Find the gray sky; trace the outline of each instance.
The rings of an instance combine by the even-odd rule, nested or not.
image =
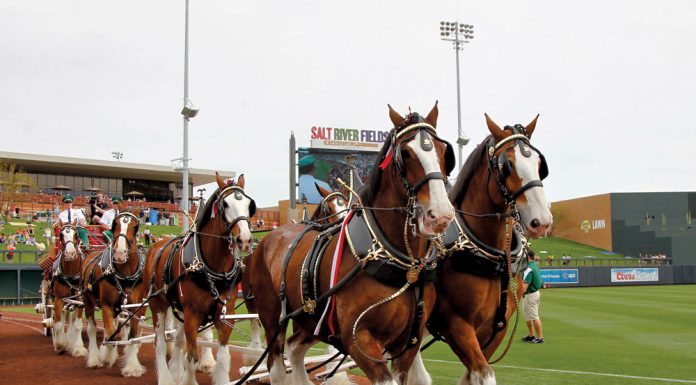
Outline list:
[[[692,161],[696,136],[692,126],[696,85],[696,2],[687,0],[639,0],[395,1],[272,1],[190,0],[190,98],[201,111],[190,123],[190,167],[238,171],[247,175],[247,191],[263,207],[288,197],[288,137],[293,130],[299,146],[308,146],[311,126],[389,130],[387,102],[404,114],[409,107],[426,115],[436,99],[440,106],[439,134],[454,143],[457,134],[455,55],[450,43],[439,41],[439,21],[456,20],[475,25],[475,40],[461,52],[462,125],[472,141],[464,150],[465,155],[487,135],[483,113],[487,112],[498,124],[528,123],[537,113],[541,114],[532,143],[546,155],[551,173],[544,185],[549,202],[608,192],[696,190]],[[0,0],[0,122],[1,150],[110,160],[112,151],[123,151],[124,161],[165,165],[182,154],[182,119],[184,32],[184,1]]]

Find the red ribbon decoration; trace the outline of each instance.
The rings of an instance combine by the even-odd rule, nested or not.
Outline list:
[[[393,156],[393,154],[392,147],[390,147],[388,152],[385,156],[384,160],[380,163],[379,167],[381,170],[385,170],[387,166],[391,163]]]

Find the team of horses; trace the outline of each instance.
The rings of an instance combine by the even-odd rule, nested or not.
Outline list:
[[[419,353],[427,334],[448,344],[466,368],[458,384],[496,384],[489,362],[506,337],[510,319],[522,297],[521,272],[525,266],[526,237],[542,237],[552,222],[541,181],[549,174],[544,155],[530,143],[537,119],[526,125],[500,127],[486,115],[489,136],[471,152],[453,187],[448,179],[455,166],[454,149],[437,132],[438,104],[425,117],[413,112],[404,117],[388,106],[392,127],[364,186],[345,185],[342,192],[327,191],[317,186],[324,199],[312,217],[302,222],[283,225],[267,234],[257,245],[252,238],[250,220],[256,209],[254,200],[245,193],[245,176],[227,182],[216,176],[218,188],[200,209],[192,226],[183,235],[158,241],[146,255],[136,244],[141,220],[131,213],[121,212],[112,223],[113,240],[105,250],[81,255],[75,227],[66,224],[60,231],[62,249],[53,268],[51,287],[55,300],[54,341],[56,351],[87,357],[87,367],[113,366],[119,356],[113,342],[118,333],[123,341],[137,337],[148,305],[154,326],[158,384],[196,384],[195,370],[212,373],[214,385],[229,384],[230,354],[227,348],[234,321],[225,317],[234,314],[238,285],[242,285],[245,307],[257,315],[265,334],[265,363],[272,384],[312,384],[305,366],[305,354],[315,344],[323,341],[342,354],[349,355],[373,384],[432,384]],[[139,343],[125,345],[121,375],[139,377],[147,370],[138,360]],[[88,348],[82,344],[81,308],[63,306],[63,299],[81,298],[87,320]],[[209,346],[199,353],[198,338],[212,339],[211,327],[216,328],[218,347],[215,359]],[[101,309],[104,327],[103,339],[99,347],[95,311]],[[259,338],[258,323],[251,328]],[[286,335],[291,320],[292,332]]]

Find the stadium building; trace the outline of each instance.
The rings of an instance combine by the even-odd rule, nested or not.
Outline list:
[[[664,254],[671,259],[673,265],[696,265],[696,227],[693,223],[693,215],[696,211],[696,192],[638,192],[636,193],[610,193],[567,200],[552,203],[552,212],[554,216],[553,236],[568,239],[637,258],[641,255]]]

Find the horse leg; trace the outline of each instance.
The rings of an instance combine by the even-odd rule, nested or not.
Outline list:
[[[87,321],[88,348],[87,359],[87,367],[92,368],[101,367],[102,365],[98,355],[97,336],[97,327],[94,315],[94,307],[90,300],[84,297],[85,307],[85,314]]]
[[[471,324],[458,317],[450,320],[448,332],[445,337],[451,348],[468,370],[459,380],[458,385],[495,385],[497,382],[494,374],[480,348],[476,333]]]
[[[261,341],[261,327],[260,323],[258,319],[250,319],[250,337],[251,341],[247,347],[254,349],[261,350],[263,347]],[[258,359],[260,355],[251,355],[247,353],[242,354],[242,358],[244,365],[253,365]]]
[[[213,368],[216,364],[215,358],[213,357],[212,348],[206,346],[202,348],[201,357],[200,361],[197,368],[201,372],[210,374],[213,370]],[[207,329],[202,333],[202,337],[204,341],[212,343],[213,339],[213,332],[212,327]]]
[[[293,384],[298,385],[312,385],[312,383],[308,376],[305,366],[304,358],[308,349],[316,343],[315,339],[303,332],[298,330],[287,340],[288,356],[292,371],[290,375]]]
[[[173,310],[169,307],[166,313],[166,318],[165,331],[178,329],[178,322],[173,315]],[[173,354],[174,350],[174,344],[173,339],[167,341],[167,346],[166,355],[171,358]]]
[[[229,339],[232,329],[232,327],[227,323],[222,322],[219,318],[219,314],[216,314],[217,318],[216,324],[216,328],[218,332],[218,343],[217,358],[213,372],[213,385],[222,385],[229,382],[230,362],[230,354],[228,346]],[[212,329],[209,329],[211,336],[212,338]]]
[[[103,341],[99,351],[99,361],[111,368],[116,361],[118,353],[114,346],[106,344],[107,340],[115,331],[114,324],[114,316],[113,311],[110,306],[106,305],[102,307],[102,317],[104,325],[104,332]]]
[[[407,378],[406,385],[432,385],[432,380],[425,367],[423,363],[419,348],[416,349],[416,353],[413,357],[410,367],[405,369],[408,373]],[[395,366],[399,366],[397,363]]]
[[[184,366],[185,368],[183,381],[180,383],[183,385],[198,385],[195,375],[199,359],[197,348],[198,327],[200,326],[201,322],[200,316],[196,312],[184,310],[184,323],[183,327],[186,339],[185,356]]]
[[[87,351],[84,346],[82,338],[82,331],[83,327],[82,320],[82,309],[78,308],[72,312],[72,323],[71,328],[73,331],[73,336],[70,342],[72,348],[70,348],[72,356],[77,357],[82,357],[86,355]]]
[[[345,371],[335,372],[335,374],[324,382],[327,385],[352,385],[353,383],[349,378]],[[339,352],[334,346],[328,345],[326,350],[327,354],[334,355]],[[327,369],[332,370],[337,366],[338,366],[338,362],[331,362],[326,365]]]
[[[267,367],[269,371],[270,380],[271,384],[286,384],[287,370],[285,365],[283,356],[287,323],[280,325],[278,323],[279,315],[272,311],[268,319],[260,319],[265,332],[266,343],[268,347]],[[280,329],[277,338],[271,340],[277,329]],[[274,321],[267,322],[269,319]]]
[[[56,351],[61,355],[67,348],[67,338],[65,333],[63,321],[62,317],[64,316],[63,307],[63,300],[57,295],[54,300],[54,317],[53,330],[54,340],[53,338],[55,352]]]
[[[172,327],[175,332],[173,342],[167,344],[174,344],[169,362],[169,366],[172,377],[180,381],[184,378],[184,354],[185,336],[183,323],[180,323],[176,320],[167,319],[167,323],[168,327]]]
[[[175,385],[172,375],[167,365],[166,357],[167,349],[166,335],[165,334],[167,322],[166,317],[166,313],[158,312],[153,309],[152,314],[156,337],[155,344],[155,357],[157,372],[158,385]]]
[[[140,377],[145,373],[146,369],[138,360],[138,353],[141,345],[137,343],[127,345],[124,349],[124,365],[120,373],[125,377]],[[129,338],[140,337],[139,318],[140,314],[136,314],[130,321],[131,326],[129,336]],[[143,314],[142,310],[140,313]]]
[[[376,359],[381,359],[383,347],[378,343],[367,329],[361,329],[356,334],[356,339],[354,343],[350,338],[343,338],[344,341],[350,341],[346,346],[349,354],[363,371],[372,384],[377,385],[399,385],[394,380],[385,361],[379,361]]]

